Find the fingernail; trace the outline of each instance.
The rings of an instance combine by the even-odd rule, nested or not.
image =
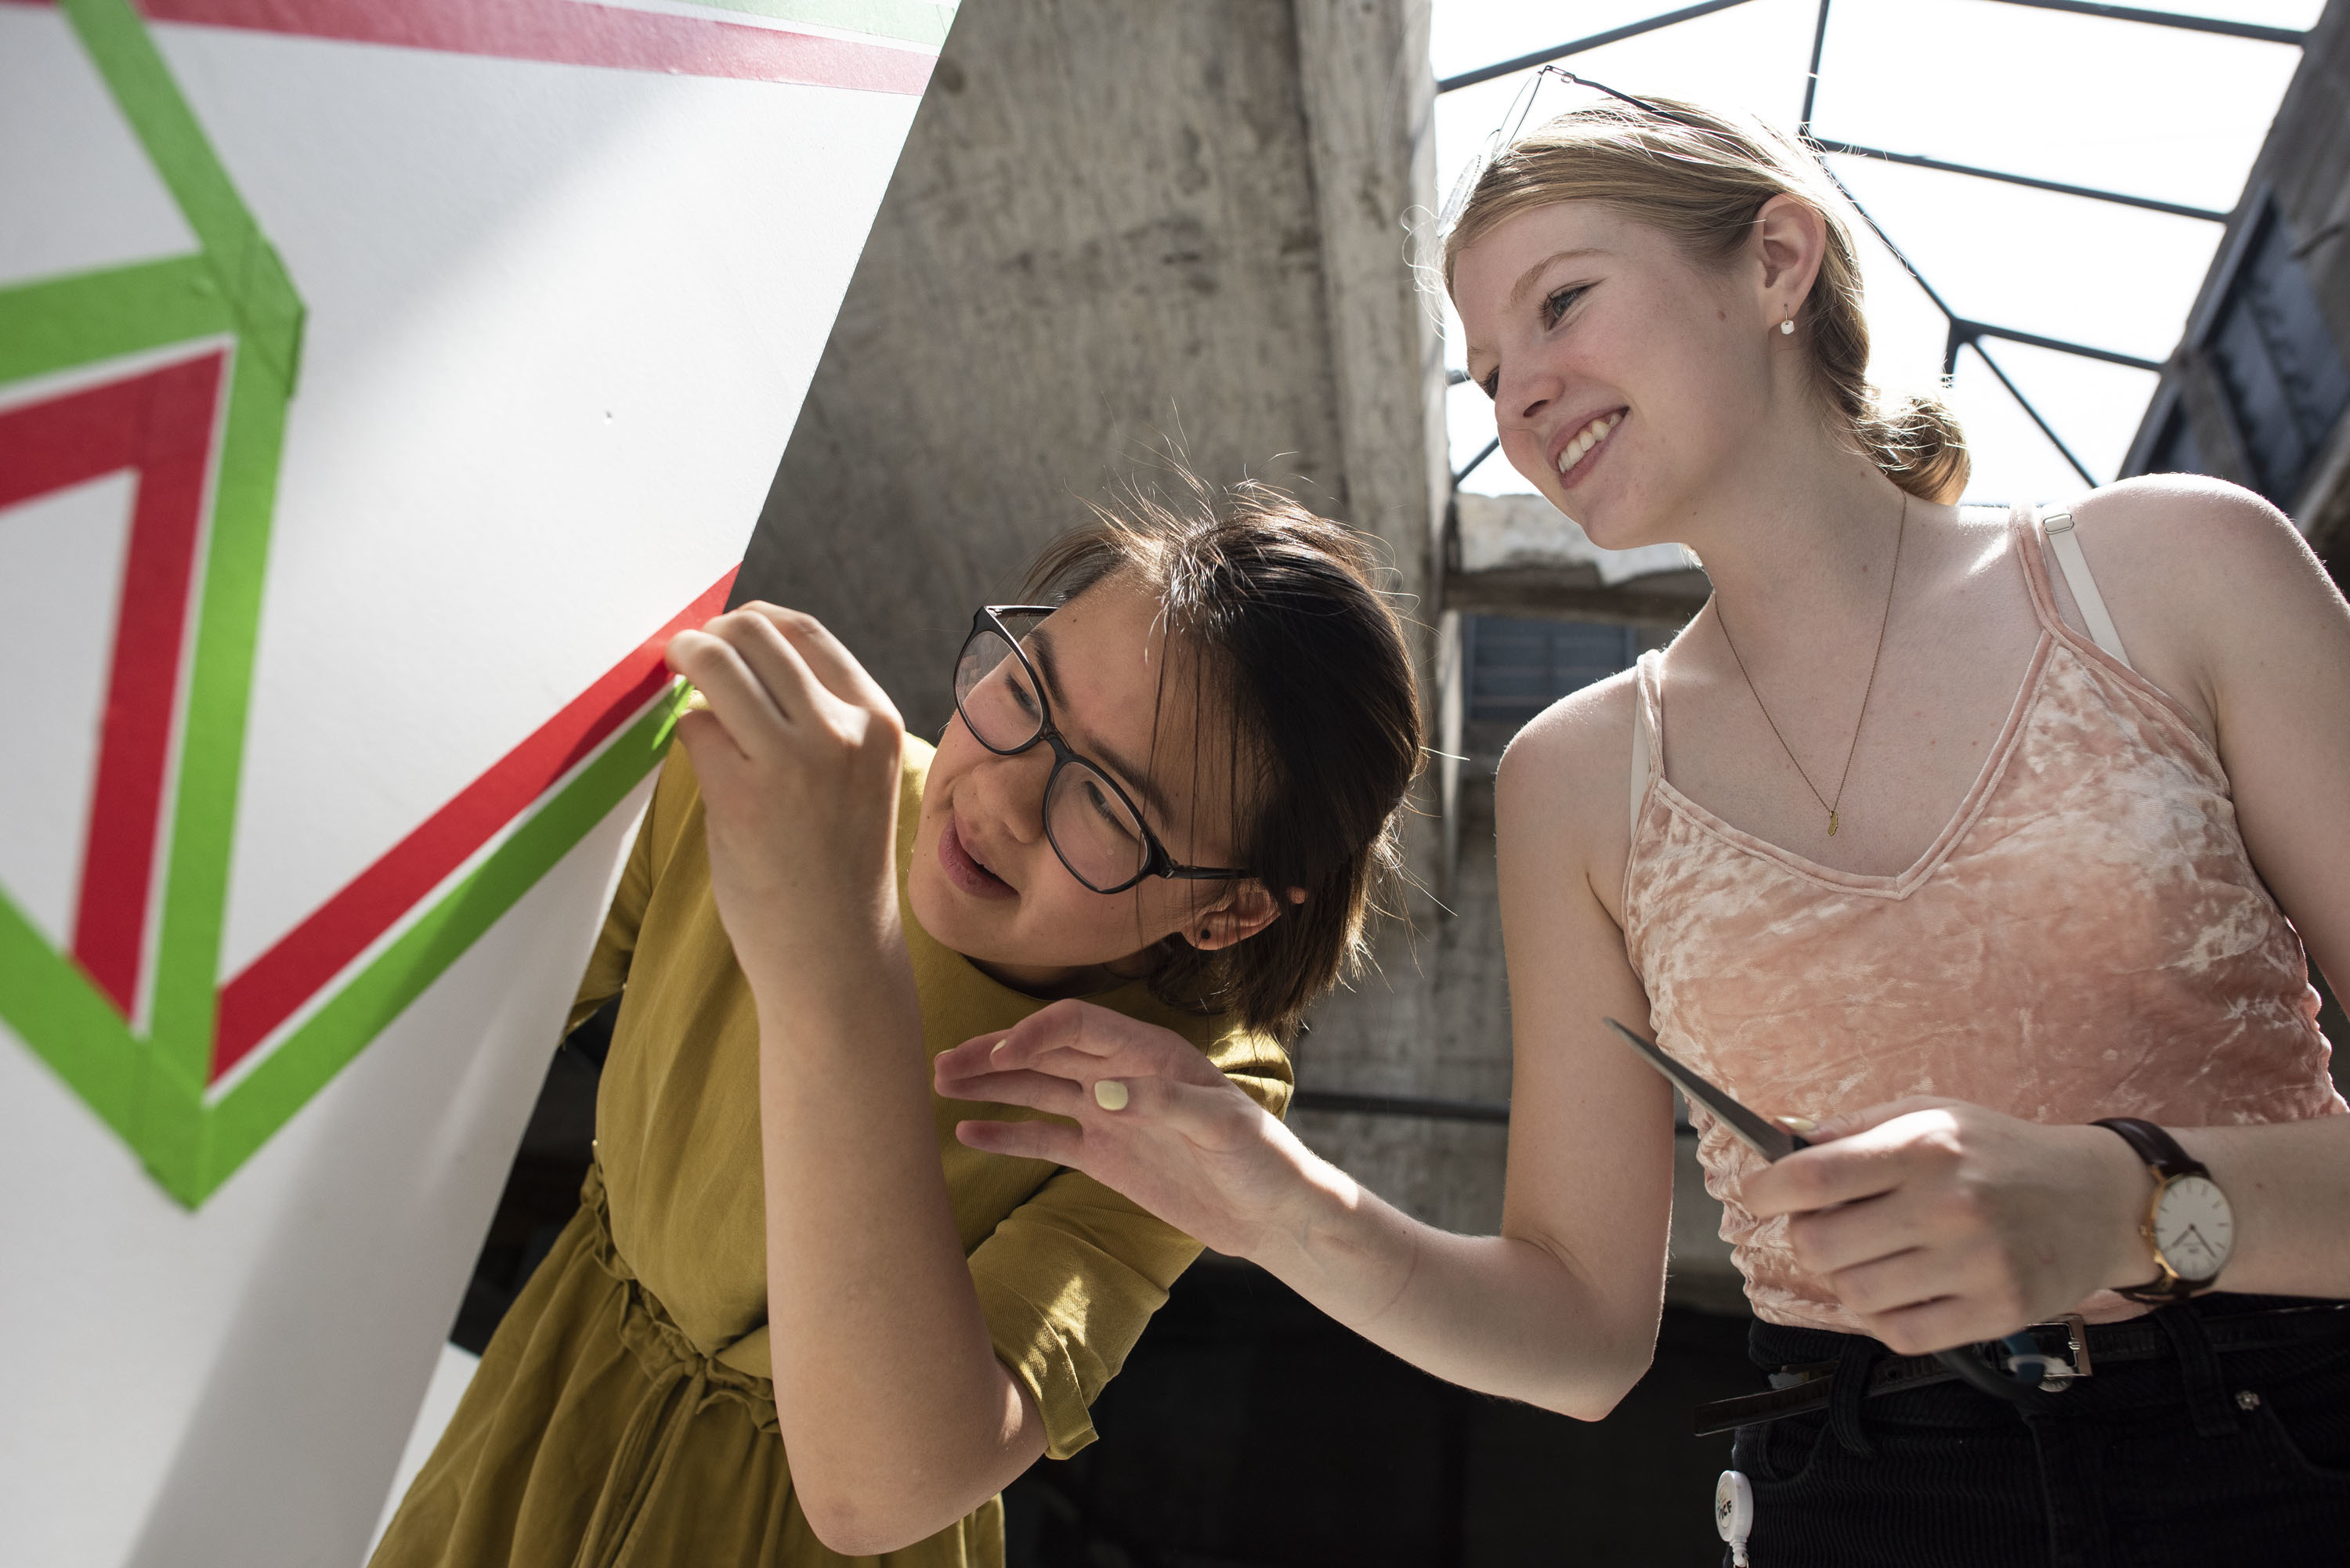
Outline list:
[[[1105,1079],[1097,1081],[1094,1086],[1094,1096],[1098,1106],[1107,1111],[1115,1112],[1122,1111],[1129,1103],[1130,1096],[1128,1087],[1120,1081]]]
[[[1801,1134],[1807,1134],[1817,1130],[1818,1124],[1811,1118],[1790,1115],[1773,1118],[1788,1130]]]

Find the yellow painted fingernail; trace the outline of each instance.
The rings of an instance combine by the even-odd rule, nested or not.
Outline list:
[[[1817,1123],[1810,1117],[1789,1115],[1773,1117],[1780,1125],[1791,1131],[1798,1133],[1809,1133],[1816,1130]]]
[[[1094,1098],[1103,1109],[1113,1112],[1122,1111],[1129,1103],[1130,1097],[1128,1088],[1120,1081],[1105,1079],[1097,1081],[1094,1086]]]

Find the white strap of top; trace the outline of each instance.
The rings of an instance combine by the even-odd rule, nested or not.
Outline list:
[[[2099,592],[2074,533],[2074,522],[2069,512],[2047,514],[2042,521],[2052,550],[2095,645],[2126,667],[2131,667],[2122,642]]]
[[[1637,679],[1634,690],[1635,716],[1630,778],[1630,826],[1633,835],[1637,837],[1642,804],[1648,786],[1651,765],[1651,736],[1646,689],[1646,671]]]

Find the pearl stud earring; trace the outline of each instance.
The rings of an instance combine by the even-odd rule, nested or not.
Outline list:
[[[1792,335],[1794,329],[1792,318],[1784,318],[1782,323],[1779,329],[1783,335]]]

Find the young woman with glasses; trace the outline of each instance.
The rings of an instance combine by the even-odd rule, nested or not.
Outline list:
[[[1031,575],[1030,604],[981,608],[953,669],[955,711],[936,749],[903,734],[895,708],[839,642],[810,618],[753,604],[674,639],[669,658],[708,703],[683,717],[580,993],[578,1016],[622,997],[599,1095],[598,1153],[579,1212],[499,1328],[458,1411],[379,1548],[378,1566],[888,1563],[962,1568],[1003,1563],[999,1490],[1043,1453],[1064,1457],[1093,1439],[1087,1413],[1199,1244],[1079,1173],[965,1148],[952,1129],[984,1108],[934,1096],[928,1057],[1072,997],[1178,1036],[1223,1081],[1276,1116],[1291,1085],[1284,1048],[1305,1006],[1358,962],[1374,897],[1395,867],[1397,812],[1418,765],[1420,722],[1406,640],[1357,535],[1254,485],[1110,514],[1049,550]]]
[[[1429,1370],[1472,1387],[1599,1419],[1648,1366],[1658,1325],[1674,1156],[1667,1085],[1601,1024],[1621,1018],[1754,1110],[1807,1127],[1813,1146],[1769,1166],[1700,1110],[1699,1149],[1756,1313],[1752,1354],[1773,1386],[1709,1417],[1736,1430],[1732,1557],[1759,1565],[2335,1563],[2350,1540],[2350,1116],[2332,1085],[2303,952],[2350,979],[2350,611],[2289,520],[2254,495],[2178,476],[2101,488],[2061,511],[1960,512],[1965,451],[1941,407],[1876,393],[1845,205],[1814,154],[1789,138],[1685,104],[1616,99],[1555,119],[1486,166],[1448,237],[1443,269],[1510,462],[1604,547],[1682,542],[1701,556],[1715,594],[1667,651],[1557,704],[1518,737],[1501,770],[1496,807],[1516,1059],[1503,1234],[1458,1237],[1419,1225],[1363,1191],[1219,1081],[1187,1046],[1133,1020],[1047,1014],[940,1060],[941,1091],[1058,1111],[1075,1123],[972,1123],[967,1142],[1082,1168],[1219,1250],[1256,1259],[1343,1322]],[[1972,1346],[1970,1379],[1929,1353]],[[2021,266],[2054,244],[2007,244]]]

